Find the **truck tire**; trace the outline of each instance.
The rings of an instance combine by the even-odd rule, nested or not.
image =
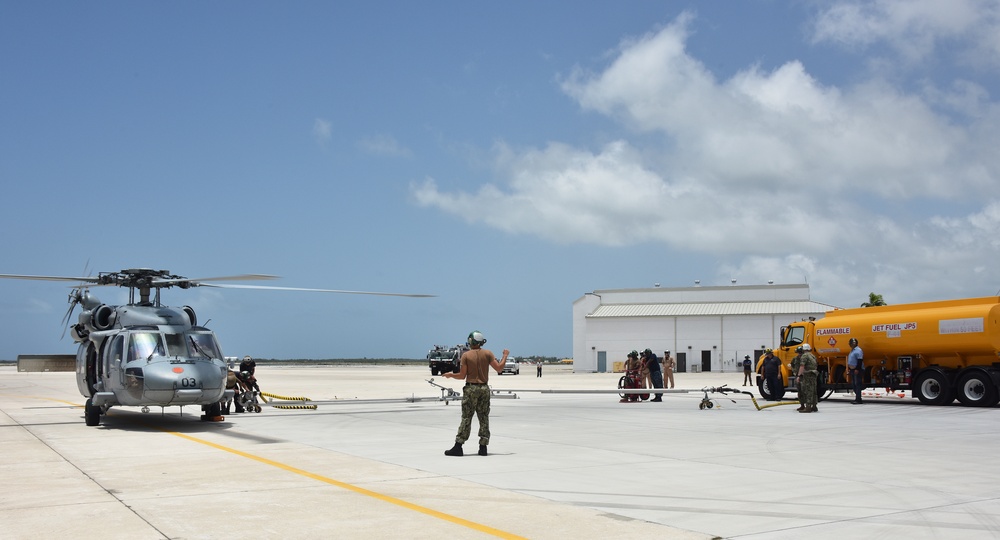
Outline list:
[[[834,390],[828,387],[827,381],[828,379],[828,371],[825,369],[820,369],[817,378],[817,401],[825,401],[833,394]]]
[[[764,399],[776,401],[780,400],[784,395],[785,389],[783,388],[776,389],[775,395],[772,396],[772,393],[767,382],[767,379],[762,377],[758,385],[759,393]]]
[[[1000,394],[997,389],[988,373],[980,370],[969,370],[960,376],[956,388],[957,399],[965,406],[980,407],[991,407],[997,404]]]
[[[926,371],[918,377],[913,393],[923,405],[945,405],[951,403],[954,399],[954,391],[947,377],[944,373],[937,371]]]

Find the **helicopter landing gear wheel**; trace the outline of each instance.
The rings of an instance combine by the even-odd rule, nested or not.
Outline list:
[[[223,408],[221,402],[215,402],[215,403],[208,405],[202,407],[204,414],[201,415],[201,421],[214,421],[222,417]]]
[[[259,405],[255,404],[254,406],[253,404],[253,412],[257,413],[261,413],[262,411],[262,407]]]
[[[101,408],[92,404],[92,398],[88,398],[85,403],[84,411],[85,413],[85,422],[87,426],[97,426],[100,424]]]
[[[711,409],[714,407],[714,403],[711,400],[707,399],[703,399],[699,404],[699,409],[703,410],[706,409]]]

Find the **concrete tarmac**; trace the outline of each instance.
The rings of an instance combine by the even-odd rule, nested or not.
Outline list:
[[[477,456],[476,421],[463,458],[443,456],[452,445],[460,417],[460,404],[437,401],[442,392],[425,381],[431,376],[426,366],[354,366],[312,367],[259,366],[257,375],[264,392],[333,401],[314,410],[282,410],[266,407],[258,414],[230,414],[221,422],[200,422],[198,408],[154,410],[147,414],[128,408],[112,409],[99,427],[86,427],[73,373],[17,373],[14,367],[0,367],[0,538],[368,538],[519,538],[838,539],[849,538],[1000,538],[1000,459],[1000,408],[925,407],[908,397],[869,397],[858,407],[841,394],[819,404],[820,413],[800,414],[793,405],[757,409],[747,395],[713,395],[713,409],[699,409],[703,387],[728,384],[741,390],[742,373],[676,374],[677,389],[691,392],[665,394],[662,403],[620,403],[617,394],[552,394],[526,391],[550,389],[614,389],[621,374],[573,374],[569,366],[546,366],[542,379],[530,368],[515,376],[491,376],[493,389],[516,389],[517,399],[493,399],[489,456]],[[435,376],[434,381],[461,391],[461,383]]]

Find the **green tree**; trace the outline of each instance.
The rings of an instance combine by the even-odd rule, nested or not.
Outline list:
[[[882,295],[871,292],[868,301],[861,304],[860,307],[866,307],[883,306],[887,305],[883,299]]]

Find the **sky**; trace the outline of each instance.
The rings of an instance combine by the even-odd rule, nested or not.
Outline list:
[[[0,2],[0,273],[73,277],[132,268],[162,269],[191,278],[261,273],[282,276],[261,285],[432,294],[434,299],[204,288],[164,290],[164,303],[191,306],[219,338],[225,355],[270,358],[422,358],[433,344],[456,344],[480,329],[491,347],[517,355],[572,356],[572,302],[597,289],[703,286],[808,283],[813,301],[854,308],[877,292],[890,304],[1000,294],[1000,0],[748,1],[737,2],[597,1],[265,2]],[[76,352],[61,323],[70,289],[66,283],[0,279],[0,358]],[[125,290],[99,287],[90,292],[109,305],[126,301]]]

